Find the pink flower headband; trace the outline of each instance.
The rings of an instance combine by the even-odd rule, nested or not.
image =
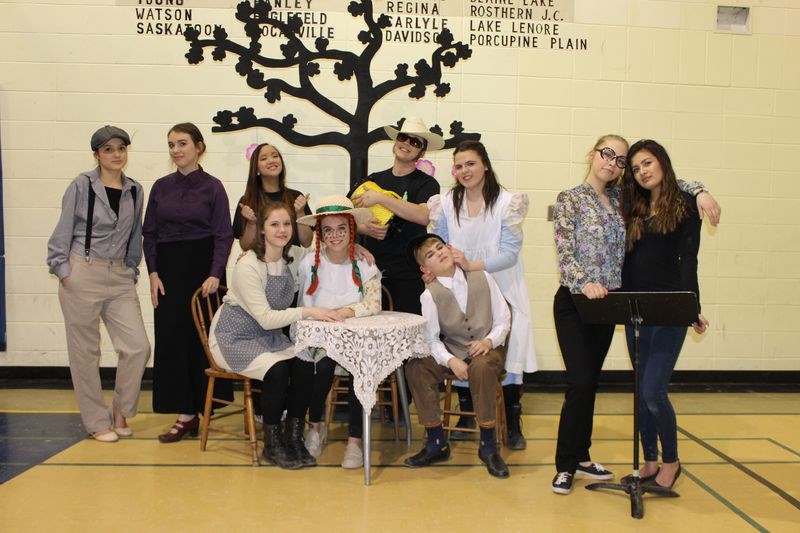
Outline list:
[[[246,159],[249,160],[251,159],[253,153],[259,145],[258,143],[254,143],[250,145],[249,145],[246,150]]]
[[[421,159],[416,162],[415,167],[420,170],[431,176],[435,176],[435,167],[431,161],[425,159]]]

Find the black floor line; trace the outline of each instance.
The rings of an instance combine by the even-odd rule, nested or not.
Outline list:
[[[800,509],[800,502],[795,498],[779,487],[760,475],[706,442],[689,432],[679,426],[678,431],[685,435],[694,442],[738,469],[776,494],[798,509]]]

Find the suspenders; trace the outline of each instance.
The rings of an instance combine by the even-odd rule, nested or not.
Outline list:
[[[84,250],[85,260],[89,262],[91,241],[92,235],[93,217],[95,198],[96,194],[92,187],[91,179],[87,177],[89,181],[87,220],[86,225],[85,245]]]
[[[85,240],[84,252],[85,260],[88,262],[90,258],[90,252],[92,233],[94,207],[96,194],[92,187],[91,178],[86,177],[89,181],[88,194],[88,201],[87,216]],[[130,190],[134,206],[134,217],[135,215],[136,187],[132,186]],[[131,236],[133,232],[133,227],[126,243],[126,250],[125,259],[127,259],[127,254]]]

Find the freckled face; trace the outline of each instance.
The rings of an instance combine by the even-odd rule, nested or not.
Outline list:
[[[320,231],[321,231],[322,239],[327,248],[332,251],[339,252],[346,250],[349,246],[350,240],[350,232],[349,221],[345,216],[329,215],[322,219]]]
[[[276,209],[269,214],[264,223],[264,233],[266,245],[271,247],[283,249],[290,241],[292,237],[292,225],[291,218],[287,210],[283,209]]]
[[[201,151],[200,147],[194,142],[189,134],[174,131],[168,134],[168,144],[170,156],[178,169],[187,173],[196,169]]]
[[[485,174],[487,169],[478,153],[472,150],[467,150],[455,154],[453,168],[457,181],[466,189],[482,190],[485,179]]]
[[[283,163],[280,155],[274,147],[268,145],[261,148],[258,160],[258,171],[261,176],[264,176],[277,178],[283,170]]]
[[[634,178],[639,185],[645,189],[651,191],[656,190],[661,188],[664,176],[663,170],[658,160],[652,153],[647,150],[639,150],[633,157],[631,161],[631,166]]]

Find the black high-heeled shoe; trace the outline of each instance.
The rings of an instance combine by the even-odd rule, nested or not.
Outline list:
[[[653,479],[647,482],[650,485],[654,485],[662,488],[669,489],[673,488],[676,482],[680,476],[682,471],[681,465],[679,464],[678,468],[672,481],[669,486],[664,486],[660,484],[656,481],[655,476],[653,476]]]
[[[646,476],[639,476],[639,483],[645,483],[654,480],[660,471],[659,467],[654,474]],[[633,478],[633,474],[629,474],[624,476],[620,479],[620,484],[632,484]]]

